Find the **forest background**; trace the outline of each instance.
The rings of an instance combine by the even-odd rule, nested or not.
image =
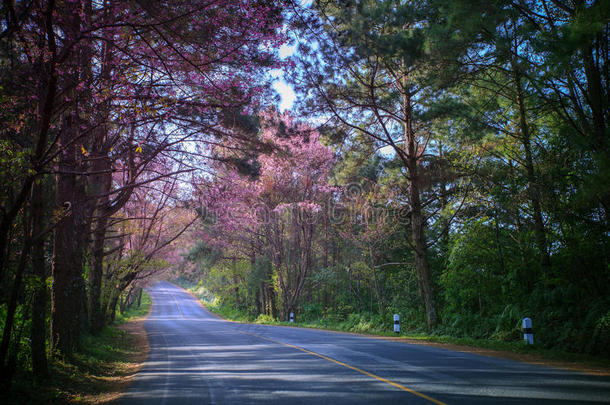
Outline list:
[[[44,379],[49,361],[78,351],[83,333],[98,333],[121,310],[139,298],[143,286],[153,278],[171,274],[204,288],[215,306],[242,312],[254,320],[286,320],[291,311],[300,320],[328,320],[390,329],[394,312],[401,315],[402,330],[510,341],[520,340],[521,318],[533,318],[538,346],[606,356],[610,355],[610,286],[608,210],[610,206],[609,101],[609,1],[526,0],[468,1],[317,1],[308,5],[290,1],[185,0],[168,4],[119,0],[5,1],[0,7],[0,235],[1,323],[0,364],[8,382],[19,369]],[[297,110],[278,112],[270,82],[279,68],[300,97]],[[291,58],[280,59],[277,50],[286,43],[298,46]]]

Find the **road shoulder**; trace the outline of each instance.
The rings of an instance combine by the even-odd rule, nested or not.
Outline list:
[[[288,325],[279,325],[271,323],[259,323],[274,326],[293,328],[296,327],[331,332],[398,342],[408,344],[425,346],[458,352],[467,353],[488,357],[505,359],[539,366],[559,369],[578,372],[590,375],[607,377],[610,376],[610,367],[578,361],[559,360],[532,353],[522,353],[505,350],[492,349],[467,345],[441,342],[436,342],[424,339],[413,339],[408,337],[396,336],[387,336],[372,334],[344,331],[331,328],[327,329],[316,327],[303,326],[298,324]],[[181,288],[195,299],[203,308],[216,317],[229,322],[242,323],[248,323],[239,321],[228,319],[213,311],[204,304],[201,299],[192,292],[183,287],[179,286]]]

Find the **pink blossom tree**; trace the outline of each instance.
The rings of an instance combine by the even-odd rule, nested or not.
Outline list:
[[[186,232],[199,216],[182,202],[180,182],[175,178],[160,178],[135,189],[130,199],[110,221],[108,232],[110,236],[107,246],[110,256],[107,263],[102,292],[101,307],[105,320],[113,319],[118,299],[122,292],[129,290],[128,296],[141,281],[153,276],[159,275],[170,266],[175,265],[180,261],[180,253],[185,243],[181,240],[186,236]],[[147,177],[152,178],[159,177],[154,175],[149,173]]]
[[[329,185],[329,174],[334,158],[332,151],[321,143],[318,132],[307,125],[297,122],[288,114],[278,115],[270,111],[262,116],[261,141],[271,147],[271,151],[258,156],[257,161],[260,166],[255,180],[240,175],[237,167],[221,162],[214,164],[215,178],[198,186],[203,190],[202,203],[207,212],[213,213],[215,224],[204,228],[202,237],[207,243],[222,249],[253,249],[255,254],[267,257],[273,265],[273,271],[277,279],[277,289],[280,293],[281,315],[285,319],[290,312],[296,310],[307,278],[312,272],[315,262],[314,242],[325,207],[333,190]],[[217,153],[224,156],[228,151],[221,149]]]
[[[0,39],[11,44],[2,60],[2,69],[15,72],[11,84],[0,98],[2,117],[10,122],[3,133],[7,140],[0,152],[23,154],[21,175],[6,184],[9,189],[0,214],[0,278],[4,278],[5,257],[11,229],[41,177],[55,176],[55,206],[47,210],[61,212],[50,223],[50,228],[28,236],[47,235],[52,228],[54,241],[51,340],[54,349],[68,354],[76,346],[87,312],[99,328],[101,278],[109,221],[130,199],[135,189],[151,179],[151,165],[164,154],[182,162],[180,171],[194,170],[201,145],[233,138],[246,142],[249,137],[235,123],[244,112],[265,101],[269,96],[265,71],[280,66],[274,53],[284,39],[280,33],[283,1],[184,0],[162,4],[121,0],[46,0],[34,2],[4,2],[0,26]],[[89,296],[86,304],[83,264],[90,260]],[[23,243],[24,258],[31,246],[41,258],[43,243]],[[19,290],[22,277],[14,276],[13,290]],[[164,170],[163,176],[177,175],[175,170]],[[116,182],[116,173],[121,174],[124,181]]]

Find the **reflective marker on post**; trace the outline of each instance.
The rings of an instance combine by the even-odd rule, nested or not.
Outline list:
[[[400,331],[400,319],[398,314],[394,314],[394,331],[395,333],[399,333]]]
[[[290,321],[291,323],[294,322],[294,314],[292,311],[290,314]]]
[[[522,320],[523,336],[523,338],[526,344],[533,345],[534,343],[533,333],[532,328],[532,320],[527,317]]]

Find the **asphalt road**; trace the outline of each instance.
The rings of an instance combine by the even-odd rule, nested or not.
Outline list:
[[[610,403],[610,378],[594,376],[418,345],[413,345],[346,334],[296,328],[232,323],[218,319],[181,288],[167,282],[160,282],[149,290],[153,302],[152,311],[145,324],[151,349],[146,363],[120,402],[126,404],[322,404],[326,405],[353,404],[582,404]]]

